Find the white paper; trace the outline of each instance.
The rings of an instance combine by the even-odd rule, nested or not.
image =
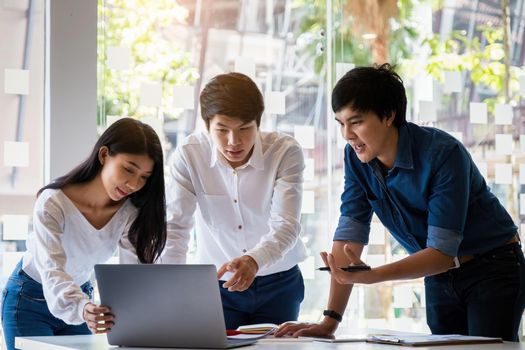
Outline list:
[[[497,154],[507,155],[511,155],[513,152],[513,138],[512,134],[496,134],[495,137],[495,150]]]
[[[17,69],[4,69],[4,92],[8,94],[29,95],[29,70]]]
[[[476,163],[476,165],[481,174],[484,178],[486,181],[488,178],[488,166],[486,162],[478,162],[480,163]]]
[[[315,193],[316,192],[307,190],[308,191],[303,191],[302,205],[301,212],[303,214],[311,214],[315,213]]]
[[[4,215],[2,218],[2,223],[3,231],[2,240],[23,240],[27,239],[29,223],[29,215]]]
[[[305,169],[303,174],[304,178],[304,181],[314,181],[315,177],[315,159],[311,158],[306,158],[305,161]]]
[[[525,215],[525,194],[521,193],[519,195],[520,211],[520,215]]]
[[[369,244],[380,245],[386,244],[385,243],[385,231],[384,226],[380,223],[376,222],[372,222],[370,226]]]
[[[304,279],[311,280],[315,278],[315,260],[314,256],[308,256],[306,259],[298,264]]]
[[[496,163],[495,166],[495,183],[498,184],[512,184],[512,164],[502,163]]]
[[[158,83],[142,83],[140,90],[140,104],[144,106],[160,107],[162,99],[162,86]]]
[[[315,130],[313,126],[295,125],[294,128],[294,135],[295,139],[299,142],[304,149],[314,149],[315,147]]]
[[[458,140],[462,143],[463,143],[463,134],[464,133],[460,132],[449,131],[448,133],[452,136]]]
[[[336,62],[336,67],[335,65],[336,72],[335,81],[336,83],[349,71],[355,68],[355,64],[352,63]]]
[[[194,95],[195,87],[193,86],[173,86],[173,107],[178,108],[182,108],[191,110],[194,109],[194,103],[195,93]]]
[[[239,57],[235,60],[235,64],[234,71],[237,72],[244,74],[251,78],[253,81],[255,78],[255,62],[252,58],[246,57]]]
[[[461,73],[458,71],[445,71],[444,74],[444,93],[447,94],[457,92],[461,92],[463,87]]]
[[[430,101],[420,101],[419,104],[419,120],[422,121],[435,121],[437,120],[436,107],[434,102]]]
[[[409,286],[399,285],[401,286],[393,286],[393,304],[394,308],[412,308],[414,300],[413,288]]]
[[[106,63],[107,63],[108,68],[116,70],[126,70],[130,69],[131,54],[131,50],[126,47],[119,47],[109,46],[106,51],[107,59]]]
[[[498,125],[512,125],[513,115],[513,113],[512,106],[508,104],[496,104],[495,107],[495,124]]]
[[[488,116],[486,103],[472,102],[470,104],[470,122],[473,124],[487,124]]]
[[[270,91],[266,93],[265,100],[265,112],[268,114],[277,114],[282,115],[286,114],[286,96],[284,92],[274,91]]]
[[[3,252],[2,257],[2,274],[5,276],[9,276],[13,271],[16,266],[22,257],[24,253],[25,252]]]
[[[27,167],[29,164],[29,143],[25,142],[18,142],[4,141],[4,166],[9,167]]]

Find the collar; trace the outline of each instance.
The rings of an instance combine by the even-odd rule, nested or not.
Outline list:
[[[250,166],[258,170],[264,170],[264,161],[262,149],[262,144],[261,135],[259,131],[258,131],[252,153],[248,161],[243,165],[237,168],[241,169]],[[228,162],[222,154],[218,150],[216,145],[213,141],[211,137],[208,132],[207,136],[209,141],[211,145],[211,150],[210,167],[216,166],[219,162],[224,165],[230,166]]]
[[[407,123],[405,123],[399,127],[399,135],[397,149],[397,153],[393,168],[402,168],[411,170],[414,169],[412,150],[412,145]]]

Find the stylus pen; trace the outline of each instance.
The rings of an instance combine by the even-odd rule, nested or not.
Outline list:
[[[367,265],[348,265],[350,266],[342,267],[341,268],[341,269],[348,272],[361,271],[366,271],[371,270],[371,267]],[[325,267],[318,268],[319,271],[330,271],[330,268],[325,266]]]

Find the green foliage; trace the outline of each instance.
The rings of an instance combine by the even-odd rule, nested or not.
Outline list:
[[[99,103],[98,108],[99,122],[103,122],[107,115],[124,115],[138,118],[157,115],[157,109],[139,106],[140,87],[142,83],[157,82],[162,85],[163,97],[161,110],[164,117],[173,118],[177,116],[180,111],[172,107],[172,94],[173,86],[190,84],[198,78],[198,73],[190,64],[190,55],[175,44],[174,30],[176,25],[184,23],[188,14],[186,9],[173,0],[99,0],[98,56],[99,82],[98,97]],[[124,47],[131,49],[131,57],[130,70],[112,70],[106,66],[106,49],[111,46]]]

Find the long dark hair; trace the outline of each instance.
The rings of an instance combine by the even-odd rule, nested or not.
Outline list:
[[[129,232],[129,239],[135,248],[140,262],[145,263],[152,263],[156,261],[164,248],[166,241],[166,211],[165,188],[163,170],[163,153],[160,141],[154,130],[148,125],[132,118],[123,118],[114,123],[101,135],[88,158],[82,163],[65,175],[58,178],[38,191],[39,195],[44,189],[60,189],[67,185],[88,182],[96,177],[102,167],[99,158],[99,149],[104,146],[108,147],[110,157],[122,153],[149,156],[154,162],[153,170],[143,188],[129,196],[130,200],[138,209],[138,214],[131,226]]]

